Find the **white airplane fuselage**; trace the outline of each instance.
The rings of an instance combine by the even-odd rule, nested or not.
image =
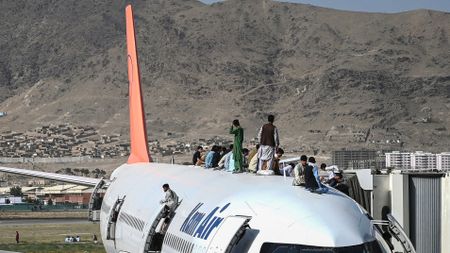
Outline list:
[[[226,244],[223,240],[233,232],[233,223],[240,223],[232,220],[248,216],[250,229],[238,244],[246,250],[233,252],[260,252],[262,245],[267,242],[288,244],[316,246],[333,248],[364,244],[375,240],[370,219],[356,202],[340,192],[331,189],[329,193],[319,195],[308,191],[305,188],[291,185],[292,181],[279,176],[256,176],[252,174],[231,174],[227,172],[207,170],[199,167],[151,163],[139,163],[131,165],[125,164],[115,170],[111,176],[111,182],[104,197],[101,213],[101,230],[103,242],[107,252],[145,252],[146,240],[152,225],[163,207],[159,202],[164,196],[161,186],[167,182],[178,195],[181,203],[176,210],[165,237],[161,252],[225,252],[216,245]],[[115,226],[115,240],[107,239],[108,225],[113,207],[117,200],[124,198]]]

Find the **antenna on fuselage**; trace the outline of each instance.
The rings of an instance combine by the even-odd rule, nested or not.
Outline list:
[[[148,148],[146,125],[142,94],[140,80],[140,74],[135,36],[134,21],[132,9],[131,5],[127,5],[125,10],[126,16],[126,27],[127,47],[128,57],[127,55],[129,86],[129,103],[130,125],[130,145],[131,151],[127,162],[128,164],[144,162],[145,163],[152,161]]]

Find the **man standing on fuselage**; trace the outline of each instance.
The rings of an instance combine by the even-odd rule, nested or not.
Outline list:
[[[259,161],[258,170],[271,170],[274,156],[275,152],[279,145],[279,138],[278,131],[275,125],[273,125],[274,119],[274,115],[268,115],[268,123],[265,124],[260,128],[258,136],[260,147],[258,151],[258,157]]]

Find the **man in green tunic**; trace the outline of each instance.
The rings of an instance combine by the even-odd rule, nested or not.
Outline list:
[[[230,134],[234,134],[233,154],[234,162],[234,173],[242,172],[243,162],[242,149],[242,145],[244,137],[244,131],[242,127],[240,125],[239,120],[235,119],[232,124],[231,128],[230,129]]]

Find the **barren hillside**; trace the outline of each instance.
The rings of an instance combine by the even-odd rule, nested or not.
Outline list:
[[[246,130],[246,139],[253,138],[259,125],[264,122],[268,113],[275,113],[284,146],[297,150],[324,152],[340,148],[372,148],[447,151],[450,143],[450,13],[420,10],[395,14],[382,14],[347,12],[305,5],[261,0],[233,0],[209,5],[193,0],[141,0],[134,3],[141,71],[150,137],[163,138],[167,132],[178,133],[186,139],[196,139],[205,136],[226,135],[230,122],[238,117]],[[126,138],[128,127],[127,89],[124,14],[125,1],[0,1],[0,8],[3,18],[0,24],[0,111],[7,111],[9,116],[0,118],[0,130],[24,130],[51,123],[69,122],[79,125],[92,125],[106,133],[121,133]]]

